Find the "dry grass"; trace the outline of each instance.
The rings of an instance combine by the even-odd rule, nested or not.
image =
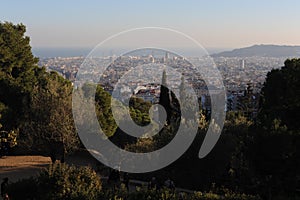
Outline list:
[[[28,178],[32,176],[36,176],[42,169],[51,163],[51,159],[49,157],[37,156],[6,156],[8,157],[1,158],[0,161],[0,181],[5,177],[9,177],[9,181],[14,182],[20,179]]]
[[[51,162],[50,157],[38,156],[8,156],[0,159],[0,182],[4,177],[8,177],[11,182],[14,182],[20,179],[28,178],[32,176],[36,176],[41,170],[47,168]],[[66,163],[68,164],[80,166],[87,166],[96,167],[98,162],[86,151],[82,152],[78,152],[75,154],[66,157]]]
[[[19,167],[37,166],[41,165],[42,166],[47,165],[51,163],[51,161],[50,157],[38,156],[9,156],[0,159],[0,174],[2,168]]]

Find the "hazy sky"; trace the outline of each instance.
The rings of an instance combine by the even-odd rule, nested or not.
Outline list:
[[[0,20],[17,23],[21,22],[27,26],[27,33],[31,38],[31,43],[33,47],[93,47],[108,37],[121,31],[138,27],[153,26],[171,28],[187,34],[195,39],[206,47],[215,47],[226,48],[241,47],[256,44],[277,44],[300,45],[300,0],[232,0],[180,1],[174,0],[170,1],[156,0],[118,0],[105,1],[73,0],[52,0],[48,1],[28,0],[2,0],[0,4]]]

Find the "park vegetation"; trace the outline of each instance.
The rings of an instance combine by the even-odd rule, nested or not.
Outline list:
[[[20,181],[11,184],[9,192],[13,199],[135,199],[209,199],[281,199],[299,199],[300,161],[300,122],[300,59],[287,59],[282,69],[275,69],[269,72],[260,95],[260,102],[258,116],[254,119],[250,117],[244,109],[239,112],[228,112],[222,134],[216,146],[210,154],[203,159],[198,159],[198,152],[204,138],[210,119],[205,110],[201,110],[199,122],[199,129],[195,140],[189,149],[178,160],[167,167],[152,173],[140,174],[130,174],[131,178],[148,181],[155,176],[162,181],[171,176],[177,186],[201,192],[180,195],[167,189],[155,190],[145,190],[141,188],[129,194],[122,190],[112,191],[103,187],[103,182],[94,170],[88,167],[75,167],[64,164],[65,156],[83,148],[76,132],[72,115],[72,84],[57,73],[47,71],[45,67],[38,66],[38,58],[34,57],[31,51],[29,36],[25,36],[26,28],[23,24],[14,25],[8,22],[0,23],[0,155],[37,154],[51,157],[54,164],[47,170],[43,172],[37,177]],[[160,148],[172,140],[176,131],[180,117],[180,109],[175,95],[167,89],[166,82],[162,88],[159,103],[166,108],[167,119],[163,129],[155,137],[137,139],[127,135],[119,129],[113,118],[110,106],[111,102],[111,96],[99,86],[85,85],[81,88],[84,95],[89,96],[91,91],[96,87],[95,101],[98,120],[105,133],[116,145],[133,152],[149,152]],[[150,122],[149,111],[151,104],[138,98],[130,98],[130,115],[138,125],[146,125]],[[54,163],[58,159],[62,163]],[[164,73],[163,81],[167,78]]]

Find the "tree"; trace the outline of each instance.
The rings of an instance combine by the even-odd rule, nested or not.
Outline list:
[[[38,59],[34,57],[31,51],[30,41],[29,37],[24,35],[26,31],[26,27],[22,24],[15,25],[11,23],[6,22],[4,23],[0,23],[0,60],[1,72],[4,72],[8,76],[15,78],[21,77],[20,75],[36,66],[37,66]]]
[[[5,131],[1,131],[0,134],[0,157],[7,155],[10,149],[15,146],[17,145],[17,138],[18,132],[13,130],[9,132]]]
[[[195,100],[193,100],[193,95],[192,97],[191,92],[192,92],[186,83],[186,81],[184,78],[184,76],[182,76],[181,79],[181,83],[179,87],[179,96],[181,107],[178,103],[176,110],[180,111],[179,112],[179,117],[183,118],[185,116],[186,119],[184,120],[190,120],[194,118],[196,114],[194,111],[198,112],[201,118],[205,116],[201,116],[202,114],[201,102],[198,102],[199,105],[198,106]],[[172,105],[174,105],[174,102],[178,101],[173,93],[172,94]],[[205,125],[201,123],[205,122],[203,120],[200,124]],[[199,101],[199,98],[197,97],[198,98],[197,101]],[[195,108],[198,108],[198,110],[196,109],[195,111]]]
[[[167,77],[165,69],[163,72],[162,78],[162,82],[160,90],[160,93],[159,104],[163,106],[166,112],[167,116],[166,123],[169,124],[170,124],[171,114],[171,105],[170,96],[170,92],[167,86]],[[160,118],[160,123],[164,123],[162,118]]]
[[[117,125],[114,119],[111,108],[111,103],[112,99],[110,94],[104,90],[101,86],[98,86],[96,89],[95,101],[96,105],[96,114],[98,118],[99,123],[103,131],[108,137],[112,136],[115,132],[117,128]]]
[[[151,106],[151,103],[143,100],[142,98],[141,98],[134,97],[130,98],[129,104],[130,114],[135,123],[141,126],[144,126],[149,124],[150,122],[149,110]]]
[[[224,125],[223,134],[228,136],[233,144],[234,150],[232,151],[229,165],[227,167],[225,177],[227,178],[229,186],[234,187],[238,186],[241,188],[248,188],[253,185],[253,176],[254,172],[250,165],[249,160],[249,149],[252,144],[253,140],[252,134],[250,132],[252,124],[253,126],[253,121],[251,121],[245,116],[246,112],[242,111],[230,111],[226,113],[226,119]]]
[[[6,142],[6,147],[1,149],[9,149],[17,144],[16,138],[17,138],[17,133],[21,133],[18,137],[24,135],[21,129],[21,125],[25,122],[29,115],[30,110],[29,107],[30,98],[34,87],[37,83],[37,78],[36,73],[40,70],[37,66],[38,58],[34,57],[31,50],[29,37],[25,36],[26,28],[23,24],[19,24],[15,25],[8,22],[0,23],[0,113],[1,117],[0,122],[2,125],[1,129],[2,133],[7,133],[2,135],[2,145],[6,141],[10,141],[9,144]],[[4,135],[9,137],[3,137]]]
[[[7,22],[3,23],[0,22],[0,101],[1,107],[0,112],[2,115],[1,121],[3,125],[3,129],[9,131],[18,128],[17,127],[24,118],[28,109],[29,96],[34,84],[36,84],[35,74],[37,67],[38,59],[33,56],[31,50],[29,37],[25,36],[26,28],[23,24],[19,24],[15,25]]]
[[[262,100],[261,101],[261,111],[259,115],[262,126],[263,125],[271,126],[274,119],[280,119],[281,123],[287,126],[289,130],[300,130],[300,124],[298,121],[300,117],[300,59],[289,59],[285,61],[285,66],[280,69],[274,69],[267,74],[267,78],[261,93]]]
[[[299,149],[300,141],[300,137],[299,133],[300,127],[299,122],[300,114],[300,59],[289,59],[285,61],[285,66],[280,69],[275,69],[268,73],[267,77],[261,92],[261,109],[258,116],[258,123],[255,131],[253,147],[250,151],[252,152],[252,162],[254,165],[260,180],[260,188],[265,189],[262,193],[268,191],[267,196],[270,200],[273,194],[284,193],[291,195],[296,192],[297,177],[299,177],[300,155]]]
[[[72,86],[70,82],[64,79],[55,72],[48,73],[41,69],[41,74],[44,77],[39,77],[39,84],[34,89],[31,98],[30,109],[31,111],[28,120],[23,127],[23,130],[26,134],[25,143],[40,153],[51,157],[52,161],[55,161],[59,156],[63,162],[64,160],[64,155],[78,148],[79,141],[77,137],[73,120],[71,98],[72,90]]]
[[[102,182],[100,178],[97,174],[92,168],[85,166],[80,167],[70,166],[64,164],[58,163],[49,166],[49,169],[43,171],[38,175],[34,177],[27,179],[23,179],[16,182],[10,183],[8,187],[8,193],[11,198],[16,200],[27,199],[59,200],[79,200],[83,199],[88,200],[95,200],[99,199],[100,192],[102,191]]]
[[[102,183],[100,178],[95,171],[91,168],[86,166],[82,167],[69,166],[65,164],[58,163],[50,166],[48,170],[46,170],[39,175],[38,180],[39,185],[41,193],[41,197],[39,198],[52,200],[53,199],[61,200],[68,199],[79,199],[96,200],[102,188]]]
[[[72,115],[71,98],[72,86],[70,82],[64,79],[55,72],[48,73],[45,68],[37,67],[38,59],[33,56],[29,42],[29,37],[25,36],[26,28],[23,24],[19,24],[15,25],[10,22],[0,23],[0,114],[3,116],[1,122],[4,130],[10,133],[14,130],[19,130],[18,144],[31,152],[33,150],[38,153],[49,155],[54,161],[58,155],[62,155],[77,147],[78,139],[76,136]]]
[[[247,117],[249,119],[256,119],[257,115],[258,108],[259,104],[259,93],[254,93],[253,89],[251,85],[252,84],[248,84],[246,89],[243,92],[245,93],[241,96],[238,96],[238,104],[237,106],[239,111],[244,113],[242,114]]]

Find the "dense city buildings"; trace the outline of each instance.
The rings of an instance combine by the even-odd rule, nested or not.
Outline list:
[[[111,63],[101,78],[95,66],[82,74],[89,76],[94,83],[95,79],[99,79],[99,83],[103,86],[105,90],[111,93],[115,97],[122,98],[122,96],[134,95],[152,103],[158,103],[160,88],[157,83],[161,83],[161,75],[151,72],[147,68],[161,67],[168,66],[175,69],[184,76],[187,81],[193,88],[200,100],[203,109],[210,110],[210,97],[211,93],[218,93],[219,88],[212,85],[206,85],[200,74],[195,70],[193,66],[189,61],[206,63],[200,58],[193,57],[189,58],[180,57],[166,53],[164,55],[152,55],[151,51],[148,55],[123,56],[118,58],[114,56],[101,57],[100,59],[106,63]],[[256,115],[259,98],[258,94],[265,80],[267,72],[274,68],[279,68],[283,66],[286,58],[280,57],[214,57],[214,63],[221,73],[227,96],[227,101],[226,110],[242,110],[245,112],[246,103],[245,99],[247,99],[247,104],[251,104],[251,115]],[[39,64],[46,67],[49,70],[55,70],[74,83],[77,72],[86,57],[57,57],[55,58],[41,58]],[[178,89],[181,81],[181,76],[177,74],[168,74],[169,86]],[[139,76],[145,76],[145,72],[149,71],[148,77],[155,77],[155,82],[148,82]],[[126,74],[126,82],[122,82],[122,84],[118,84],[120,79]],[[140,66],[146,66],[146,68],[137,68]]]

